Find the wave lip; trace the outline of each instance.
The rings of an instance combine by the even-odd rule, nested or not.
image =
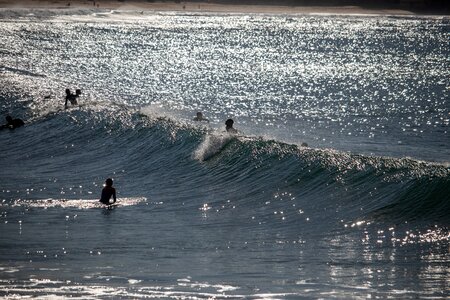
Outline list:
[[[235,138],[234,136],[226,133],[213,133],[211,134],[207,134],[202,142],[194,152],[194,158],[200,161],[204,161],[210,159],[216,154],[220,152],[231,140]]]

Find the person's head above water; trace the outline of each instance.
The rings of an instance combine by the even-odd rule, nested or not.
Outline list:
[[[225,123],[226,127],[226,131],[229,133],[232,133],[235,134],[239,132],[233,127],[234,121],[231,119],[227,119]]]
[[[226,127],[229,128],[233,127],[234,121],[231,119],[227,119],[225,123]]]
[[[8,115],[5,117],[7,122],[10,123],[14,120],[13,119],[10,115]]]
[[[106,186],[112,186],[113,184],[113,180],[111,178],[107,178],[105,182]]]
[[[209,120],[203,117],[203,116],[202,112],[197,112],[196,115],[193,120],[196,121],[204,121],[209,122]]]
[[[81,89],[76,89],[76,94],[77,96],[81,95]]]
[[[66,95],[70,95],[71,93],[70,89],[67,88],[65,91],[66,93]]]

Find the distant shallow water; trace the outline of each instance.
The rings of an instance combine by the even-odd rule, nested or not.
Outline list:
[[[0,296],[7,298],[32,297],[221,299],[376,298],[446,298],[450,207],[449,70],[448,18],[348,16],[288,16],[253,14],[210,14],[65,11],[0,10],[0,112],[26,120],[24,128],[0,131]],[[120,206],[108,210],[97,202],[105,178],[113,177]],[[64,109],[64,90],[81,88],[80,105]],[[223,132],[226,118],[234,118],[238,136]],[[202,111],[210,122],[193,122],[196,111]]]

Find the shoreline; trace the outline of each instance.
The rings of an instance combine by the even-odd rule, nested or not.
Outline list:
[[[200,2],[153,2],[134,0],[109,0],[105,1],[83,0],[22,0],[14,1],[0,0],[0,9],[28,8],[31,9],[71,9],[76,8],[107,9],[116,10],[120,9],[125,10],[134,10],[163,12],[168,11],[204,12],[233,13],[255,13],[278,14],[307,14],[342,15],[396,15],[403,16],[426,15],[437,15],[439,14],[422,13],[396,8],[368,8],[357,6],[291,6],[285,5],[251,4],[231,4]],[[446,16],[445,13],[440,15]]]

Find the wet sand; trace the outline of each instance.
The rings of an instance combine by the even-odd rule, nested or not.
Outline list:
[[[116,1],[112,0],[106,1],[79,0],[73,1],[65,0],[22,0],[14,1],[0,0],[0,8],[16,8],[21,7],[26,8],[57,9],[80,8],[116,9],[131,10],[160,11],[180,11],[203,12],[253,13],[293,14],[327,14],[350,15],[415,15],[413,11],[398,9],[370,9],[357,6],[292,6],[270,5],[252,5],[220,4],[204,2],[150,2],[143,0],[134,0]]]

